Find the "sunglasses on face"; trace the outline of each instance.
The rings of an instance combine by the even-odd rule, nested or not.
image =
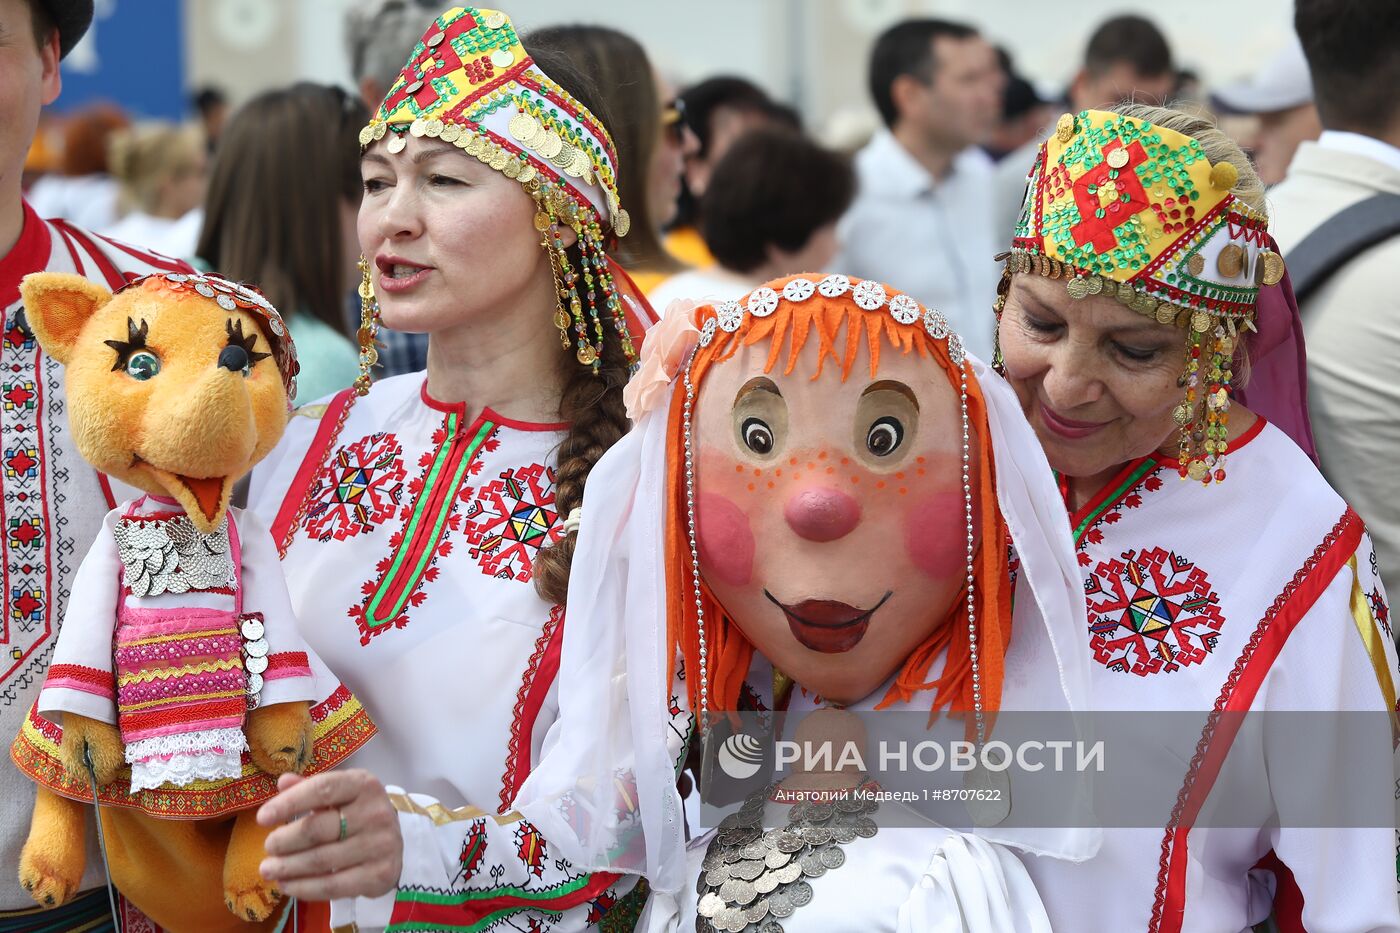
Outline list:
[[[680,145],[683,141],[685,130],[687,125],[685,104],[682,99],[676,98],[665,107],[662,112],[662,130],[669,140]]]

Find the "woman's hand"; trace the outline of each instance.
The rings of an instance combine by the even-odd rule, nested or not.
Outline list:
[[[268,857],[260,864],[260,873],[286,896],[319,901],[349,897],[378,897],[396,888],[403,861],[403,844],[397,816],[382,784],[369,772],[357,769],[330,771],[309,777],[286,773],[279,778],[279,794],[260,808],[256,819],[261,826],[276,826],[265,842]]]

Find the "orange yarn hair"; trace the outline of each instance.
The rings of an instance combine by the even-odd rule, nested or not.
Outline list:
[[[747,313],[733,334],[717,329],[709,345],[697,349],[689,371],[697,399],[708,368],[731,358],[740,348],[769,341],[765,373],[779,366],[784,375],[791,375],[809,338],[819,340],[818,366],[811,379],[818,378],[828,361],[840,368],[843,383],[850,375],[862,342],[869,348],[871,378],[876,378],[882,349],[916,353],[941,369],[956,389],[961,375],[948,356],[947,341],[931,338],[920,321],[907,325],[896,322],[885,307],[869,312],[856,305],[851,296],[859,280],[851,278],[851,289],[834,300],[815,293],[803,303],[781,299],[775,312],[764,318]],[[982,534],[974,556],[975,606],[982,708],[987,715],[999,710],[1004,659],[1011,632],[1011,595],[1008,534],[997,503],[986,403],[966,361],[969,437],[977,452],[973,481],[974,515],[980,517]],[[684,658],[691,709],[701,713],[699,631],[688,537],[684,447],[684,389],[679,384],[672,397],[668,420],[666,562],[668,591],[674,595],[667,608],[667,635],[672,657]],[[878,708],[912,700],[920,692],[932,689],[931,718],[942,708],[966,712],[974,709],[966,593],[963,587],[943,619],[905,661]],[[754,648],[701,579],[700,601],[704,614],[710,710],[736,710],[741,686],[750,666]],[[948,656],[941,678],[927,680],[932,662],[946,649]],[[702,326],[717,313],[708,304],[696,310],[696,325]],[[794,276],[765,283],[779,294]]]

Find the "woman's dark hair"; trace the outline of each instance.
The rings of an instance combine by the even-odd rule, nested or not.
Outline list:
[[[571,61],[575,69],[588,75],[606,97],[613,119],[604,122],[615,144],[619,160],[618,182],[620,202],[632,217],[632,230],[620,240],[613,256],[628,271],[665,272],[678,270],[681,264],[666,250],[652,220],[653,211],[649,187],[650,168],[660,139],[662,103],[657,94],[655,78],[644,49],[631,37],[616,30],[599,26],[571,25],[538,29],[524,37],[524,45],[548,76],[564,84],[540,59],[538,52],[552,50]]]
[[[715,168],[701,207],[701,234],[720,266],[738,272],[752,272],[769,260],[770,246],[793,253],[803,248],[816,231],[836,221],[847,210],[854,194],[855,182],[852,169],[844,157],[822,147],[794,131],[777,128],[758,128],[742,136],[726,153]]]
[[[604,339],[598,374],[578,363],[570,351],[560,352],[565,379],[560,401],[560,417],[570,425],[556,453],[555,508],[561,520],[582,503],[584,487],[590,471],[603,454],[627,432],[629,425],[622,396],[629,372],[619,335],[610,326],[604,328]],[[580,70],[587,64],[572,58],[550,44],[537,48],[532,38],[526,38],[527,50],[545,73],[593,114],[610,132],[615,134],[611,111],[599,92],[597,84]],[[560,606],[566,602],[576,534],[570,533],[537,554],[534,565],[534,578],[537,592],[544,600]],[[620,168],[626,178],[627,164],[620,140],[613,136],[619,151]],[[576,269],[583,266],[576,246],[570,248],[570,260]],[[641,217],[634,213],[637,218],[626,240],[637,235]],[[625,187],[621,199],[627,205]]]
[[[307,311],[342,334],[347,332],[345,306],[349,277],[343,245],[342,204],[358,205],[362,193],[357,134],[369,117],[361,101],[334,87],[301,82],[289,88],[261,94],[236,112],[223,131],[211,171],[204,223],[196,254],[227,277],[256,284],[282,312]]]
[[[761,88],[744,78],[722,75],[706,79],[685,89],[679,96],[684,105],[686,125],[694,134],[699,144],[695,157],[702,160],[714,157],[713,147],[716,117],[723,110],[761,119],[765,125],[777,125],[801,132],[801,117],[793,108],[773,100]],[[678,202],[677,214],[671,225],[672,229],[687,226],[699,228],[700,200],[683,180],[682,189]]]
[[[685,105],[687,123],[699,142],[697,157],[708,157],[715,127],[713,123],[715,116],[721,109],[762,116],[770,122],[783,124],[794,130],[801,130],[800,119],[792,109],[775,102],[757,85],[741,77],[725,75],[708,78],[683,90],[680,95]]]

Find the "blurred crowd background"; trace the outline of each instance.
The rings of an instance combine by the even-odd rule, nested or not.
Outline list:
[[[889,282],[947,313],[974,352],[990,358],[997,251],[1008,244],[1038,141],[1061,113],[1133,100],[1212,110],[1253,155],[1267,185],[1280,181],[1297,145],[1322,131],[1289,3],[1192,0],[1133,8],[1108,0],[1080,0],[1072,20],[1033,0],[717,0],[705,5],[618,0],[585,9],[562,0],[517,0],[508,10],[528,45],[551,45],[583,63],[607,97],[623,165],[622,200],[639,222],[617,256],[659,312],[672,297],[732,298],[777,275],[829,268]],[[64,93],[46,113],[26,166],[27,196],[37,211],[256,283],[296,319],[306,400],[334,390],[354,377],[354,211],[360,195],[355,134],[391,83],[441,0],[97,0],[94,27],[63,63]],[[382,358],[387,375],[423,366],[424,340],[388,333]]]

